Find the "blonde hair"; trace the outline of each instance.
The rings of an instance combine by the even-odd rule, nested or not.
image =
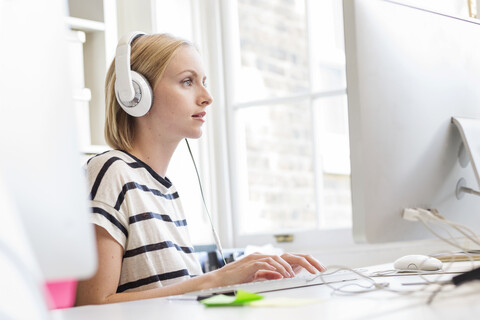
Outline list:
[[[185,40],[179,39],[167,34],[155,34],[153,35],[144,35],[134,40],[131,46],[131,70],[138,72],[144,76],[149,82],[153,90],[163,75],[166,68],[172,58],[179,48],[184,45],[192,46],[191,43]],[[127,151],[131,151],[134,138],[135,128],[134,117],[128,114],[121,108],[116,99],[114,85],[116,80],[115,69],[115,58],[111,64],[106,76],[105,85],[106,114],[105,123],[105,139],[109,146],[114,149],[119,149]]]

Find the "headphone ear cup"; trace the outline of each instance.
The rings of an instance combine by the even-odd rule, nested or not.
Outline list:
[[[153,101],[153,92],[151,87],[148,81],[144,76],[137,72],[131,70],[132,81],[135,93],[135,98],[131,101],[122,101],[119,96],[117,88],[115,91],[117,100],[120,105],[125,112],[132,116],[136,117],[140,117],[146,114],[150,109],[152,105]]]

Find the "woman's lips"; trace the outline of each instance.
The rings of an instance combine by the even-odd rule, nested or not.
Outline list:
[[[192,118],[196,118],[194,119],[204,121],[203,117],[204,118],[206,114],[206,112],[202,112],[200,113],[199,113],[192,115]]]

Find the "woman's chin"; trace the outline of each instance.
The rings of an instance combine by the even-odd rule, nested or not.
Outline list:
[[[198,138],[202,137],[203,132],[200,129],[200,131],[193,133],[187,136],[187,138],[192,139],[200,139]]]

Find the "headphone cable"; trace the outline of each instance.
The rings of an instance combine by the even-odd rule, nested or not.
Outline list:
[[[220,240],[214,227],[212,219],[207,206],[202,186],[201,181],[197,167],[188,141],[185,137],[185,141],[194,166],[199,186],[202,200],[205,210],[206,213],[208,217],[216,245],[225,266],[227,264],[220,241]]]

